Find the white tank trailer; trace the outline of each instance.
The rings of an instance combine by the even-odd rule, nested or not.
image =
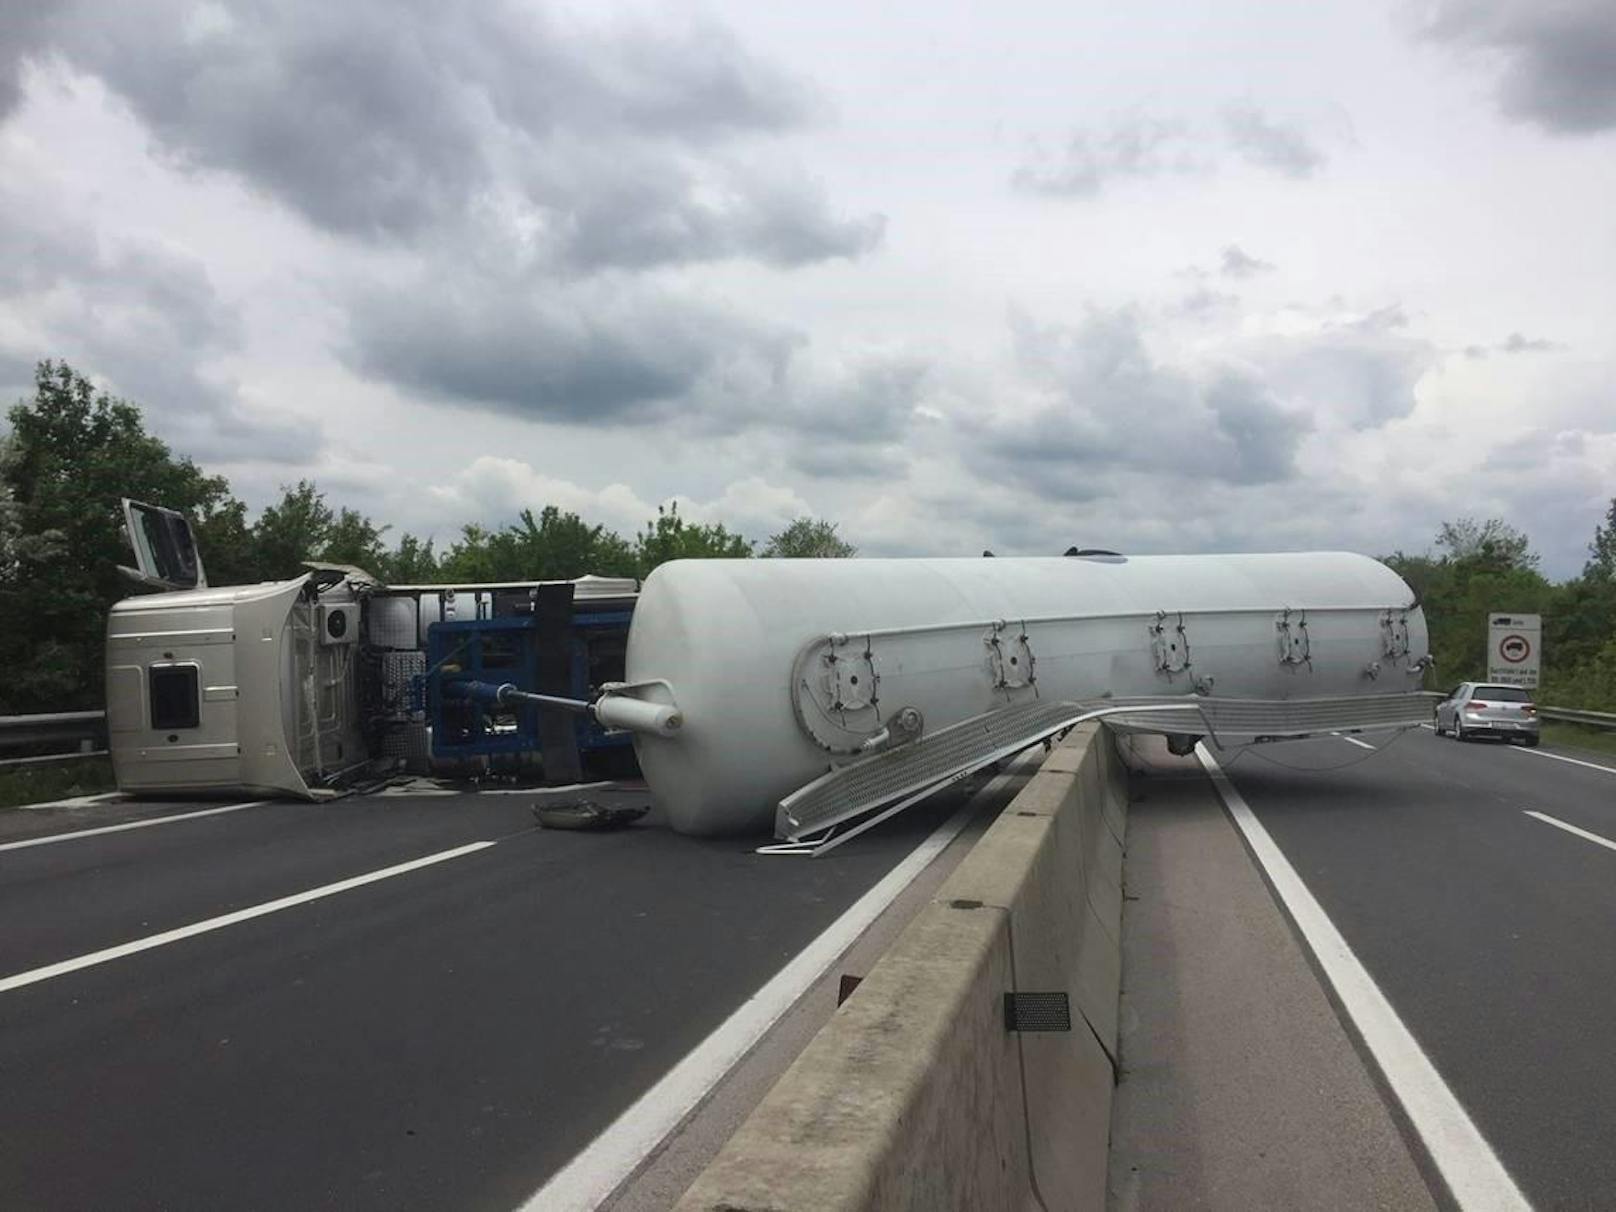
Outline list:
[[[608,687],[596,710],[632,728],[643,774],[674,830],[694,834],[747,833],[773,825],[780,836],[798,838],[976,769],[1099,712],[1122,731],[1163,733],[1180,753],[1204,735],[1228,745],[1411,724],[1430,718],[1430,699],[1418,691],[1429,658],[1426,622],[1409,586],[1380,562],[1346,552],[1124,558],[1107,554],[1052,558],[676,561],[657,568],[643,585],[629,631],[625,684]],[[673,709],[634,717],[629,699]]]

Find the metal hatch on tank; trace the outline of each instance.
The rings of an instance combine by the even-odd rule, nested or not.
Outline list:
[[[1348,553],[1125,557],[1108,554],[1057,558],[677,561],[654,570],[643,586],[629,632],[626,684],[609,688],[603,701],[634,699],[676,708],[683,724],[673,735],[637,734],[635,744],[643,774],[674,829],[699,835],[775,828],[789,838],[824,826],[832,813],[805,819],[780,802],[831,782],[842,820],[1031,743],[1083,716],[1103,713],[1120,730],[1167,734],[1179,749],[1208,733],[1227,743],[1292,738],[1345,729],[1410,726],[1429,717],[1430,700],[1418,687],[1428,662],[1425,620],[1407,584],[1378,561]]]

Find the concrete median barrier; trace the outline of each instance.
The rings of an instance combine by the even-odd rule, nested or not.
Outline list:
[[[1081,1209],[1103,1207],[1119,992],[1122,835],[1126,809],[1126,777],[1108,732],[1093,724],[1076,730],[1052,754],[791,1067],[677,1205],[686,1212],[794,1212],[799,1209]],[[1064,994],[1071,1018],[1069,1030],[1011,1030],[1007,994]]]

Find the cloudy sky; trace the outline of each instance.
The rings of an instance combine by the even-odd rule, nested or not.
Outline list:
[[[300,476],[401,529],[440,535],[549,501],[630,532],[663,499],[760,537],[800,512],[832,517],[867,554],[1047,553],[1078,543],[1138,552],[1327,548],[1422,550],[1443,518],[1500,515],[1529,532],[1553,575],[1575,573],[1616,485],[1616,6],[1614,0],[1338,0],[1308,4],[1027,2],[541,4],[527,0],[266,0],[6,1],[0,8],[0,400],[24,396],[37,358],[59,356],[145,406],[154,429],[261,505]]]

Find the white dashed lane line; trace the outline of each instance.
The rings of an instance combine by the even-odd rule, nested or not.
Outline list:
[[[0,979],[0,993],[54,978],[298,906],[489,848],[497,844],[492,841],[479,841],[204,920]]]
[[[260,800],[211,808],[193,812],[162,816],[0,844],[0,852],[23,849],[79,840],[86,838],[153,827],[230,813],[261,806],[272,801]]]
[[[1525,815],[1560,829],[1566,832],[1616,852],[1616,842],[1544,813],[1532,810],[1525,810]]]

